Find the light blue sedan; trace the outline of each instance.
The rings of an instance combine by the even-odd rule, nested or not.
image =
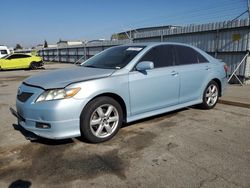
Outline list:
[[[226,85],[226,64],[212,57],[201,50],[186,44],[174,43],[139,43],[137,44],[125,45],[110,48],[89,59],[80,66],[75,68],[52,71],[44,74],[34,76],[24,80],[18,89],[16,104],[16,111],[11,109],[12,112],[18,119],[19,124],[25,129],[39,136],[54,139],[59,139],[83,136],[88,140],[95,143],[108,140],[114,136],[118,131],[122,124],[171,111],[189,106],[198,104],[205,109],[211,109],[216,105],[218,98],[222,95]]]

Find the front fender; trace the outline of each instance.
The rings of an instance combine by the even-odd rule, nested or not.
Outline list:
[[[74,97],[75,99],[84,100],[86,104],[87,103],[97,96],[107,93],[118,95],[121,99],[122,98],[126,106],[128,116],[129,114],[130,116],[130,100],[129,93],[128,74],[124,75],[110,76],[105,78],[97,79],[86,81],[79,83],[72,84],[68,86],[69,88],[80,87],[81,89]]]

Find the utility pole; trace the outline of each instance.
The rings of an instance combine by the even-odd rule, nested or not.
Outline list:
[[[249,20],[250,18],[250,0],[248,0],[248,10]]]

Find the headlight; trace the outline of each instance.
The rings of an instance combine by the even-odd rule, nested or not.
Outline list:
[[[80,90],[80,88],[73,88],[71,89],[54,89],[43,92],[37,99],[36,102],[48,101],[61,99],[70,98],[77,94]]]

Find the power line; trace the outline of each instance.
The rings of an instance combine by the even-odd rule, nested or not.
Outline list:
[[[223,6],[224,7],[212,6],[209,7],[205,6],[198,9],[192,9],[187,11],[181,12],[177,12],[175,13],[179,15],[172,16],[164,15],[151,18],[141,20],[133,21],[135,22],[130,22],[129,25],[139,23],[144,23],[150,21],[161,20],[165,20],[169,18],[179,17],[183,17],[183,14],[186,17],[193,14],[198,15],[198,13],[203,13],[201,14],[207,13],[205,14],[211,15],[211,11],[221,12],[230,9],[235,8],[235,5],[239,5],[238,1],[233,3],[230,3]],[[241,5],[242,7],[239,7],[243,9],[243,7],[241,3]],[[229,1],[224,1],[227,2]]]
[[[129,28],[128,31],[131,30],[135,30],[131,28],[134,28],[147,27],[146,24],[152,26],[152,22],[155,25],[172,25],[169,23],[173,23],[173,25],[177,25],[177,22],[182,22],[182,24],[191,24],[200,23],[202,18],[202,22],[212,22],[222,20],[229,20],[230,18],[243,12],[246,7],[246,6],[242,4],[245,2],[241,1],[239,4],[239,1],[238,1],[223,0],[219,1],[224,3],[224,6],[219,6],[214,4],[211,6],[202,6],[202,7],[198,9],[198,8],[185,11],[184,10],[181,14],[175,13],[178,15],[172,15],[170,16],[166,15],[158,16],[141,20],[136,20],[138,21],[131,22],[128,24],[123,24],[123,26],[118,27],[114,25],[114,26],[106,28],[102,28],[102,33],[106,32],[104,31],[111,32],[107,30],[109,30],[114,29],[119,31],[117,32],[121,32],[125,28]],[[245,13],[241,15],[242,17]],[[120,28],[119,30],[117,29]]]
[[[232,9],[229,11],[230,10],[225,10],[211,15],[207,14],[200,14],[194,13],[184,17],[180,16],[177,16],[166,19],[161,21],[161,20],[156,21],[155,20],[154,25],[180,25],[189,23],[193,24],[197,23],[201,23],[201,19],[202,21],[202,23],[207,22],[213,22],[221,20],[228,20],[232,18],[230,17],[235,17],[235,15],[242,13],[242,10],[238,9]],[[143,24],[143,26],[141,24],[140,27],[145,27],[147,25]],[[138,24],[137,27],[138,29]],[[151,25],[152,27],[152,24]],[[134,26],[135,28],[135,25]]]

